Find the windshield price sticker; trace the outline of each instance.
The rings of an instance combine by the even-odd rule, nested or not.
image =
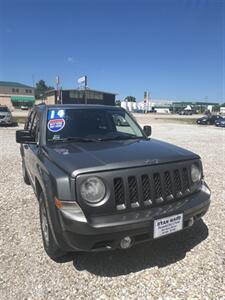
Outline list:
[[[48,130],[52,132],[57,132],[63,129],[65,125],[65,120],[63,119],[51,119],[53,120],[49,120],[48,125]]]
[[[167,217],[155,220],[154,223],[154,238],[156,238],[173,233],[179,231],[183,229],[183,214],[176,214],[178,215],[174,215]]]
[[[51,109],[53,110],[49,110],[48,113],[48,120],[63,119],[65,115],[65,110],[61,109]]]

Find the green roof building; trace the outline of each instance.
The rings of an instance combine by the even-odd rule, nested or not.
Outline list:
[[[5,105],[11,108],[15,107],[16,108],[20,108],[21,106],[25,106],[32,107],[35,101],[34,92],[34,88],[28,85],[16,82],[0,81],[0,105]]]

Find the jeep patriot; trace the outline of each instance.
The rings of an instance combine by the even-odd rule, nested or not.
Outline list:
[[[202,164],[200,157],[189,151],[168,143],[151,138],[151,126],[144,126],[143,130],[130,114],[120,107],[97,105],[37,105],[31,110],[24,128],[16,132],[16,141],[21,144],[20,149],[22,160],[23,177],[26,184],[31,184],[38,200],[40,211],[40,222],[44,248],[49,256],[54,260],[58,260],[67,253],[79,251],[94,251],[121,248],[126,249],[138,243],[161,238],[185,229],[189,227],[206,213],[210,204],[210,191],[204,180]]]

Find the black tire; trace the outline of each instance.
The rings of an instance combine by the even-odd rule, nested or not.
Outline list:
[[[25,183],[25,184],[30,185],[31,185],[28,175],[25,165],[24,161],[22,161],[22,169],[23,179]]]
[[[48,216],[46,207],[45,200],[43,192],[41,192],[39,198],[39,204],[40,222],[43,244],[45,250],[48,256],[53,260],[57,262],[60,262],[64,260],[64,258],[67,254],[67,253],[61,250],[56,243],[54,238],[52,234],[51,228],[49,224]]]

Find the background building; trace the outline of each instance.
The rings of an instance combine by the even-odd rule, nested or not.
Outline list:
[[[219,106],[219,103],[211,102],[173,102],[172,104],[171,111],[175,113],[180,111],[183,110],[184,110],[188,107],[189,107],[193,110],[199,113],[203,113],[207,110],[208,110],[212,111],[214,107]]]
[[[129,111],[134,111],[144,112],[145,110],[150,111],[154,110],[155,111],[159,113],[170,113],[170,109],[172,104],[172,101],[168,100],[164,100],[150,99],[146,104],[144,100],[143,101],[133,102],[121,101],[121,106]]]
[[[16,82],[12,82],[0,81],[0,104],[2,105],[6,105],[10,108],[20,108],[21,106],[25,106],[32,107],[35,101],[34,92],[34,88],[30,86],[26,85]]]
[[[100,91],[89,89],[85,89],[81,90],[77,89],[66,89],[58,91],[56,90],[51,90],[47,92],[46,91],[47,98],[45,99],[45,103],[48,104],[55,104],[59,103],[66,104],[94,104],[115,105],[115,100],[116,94],[107,92]]]

